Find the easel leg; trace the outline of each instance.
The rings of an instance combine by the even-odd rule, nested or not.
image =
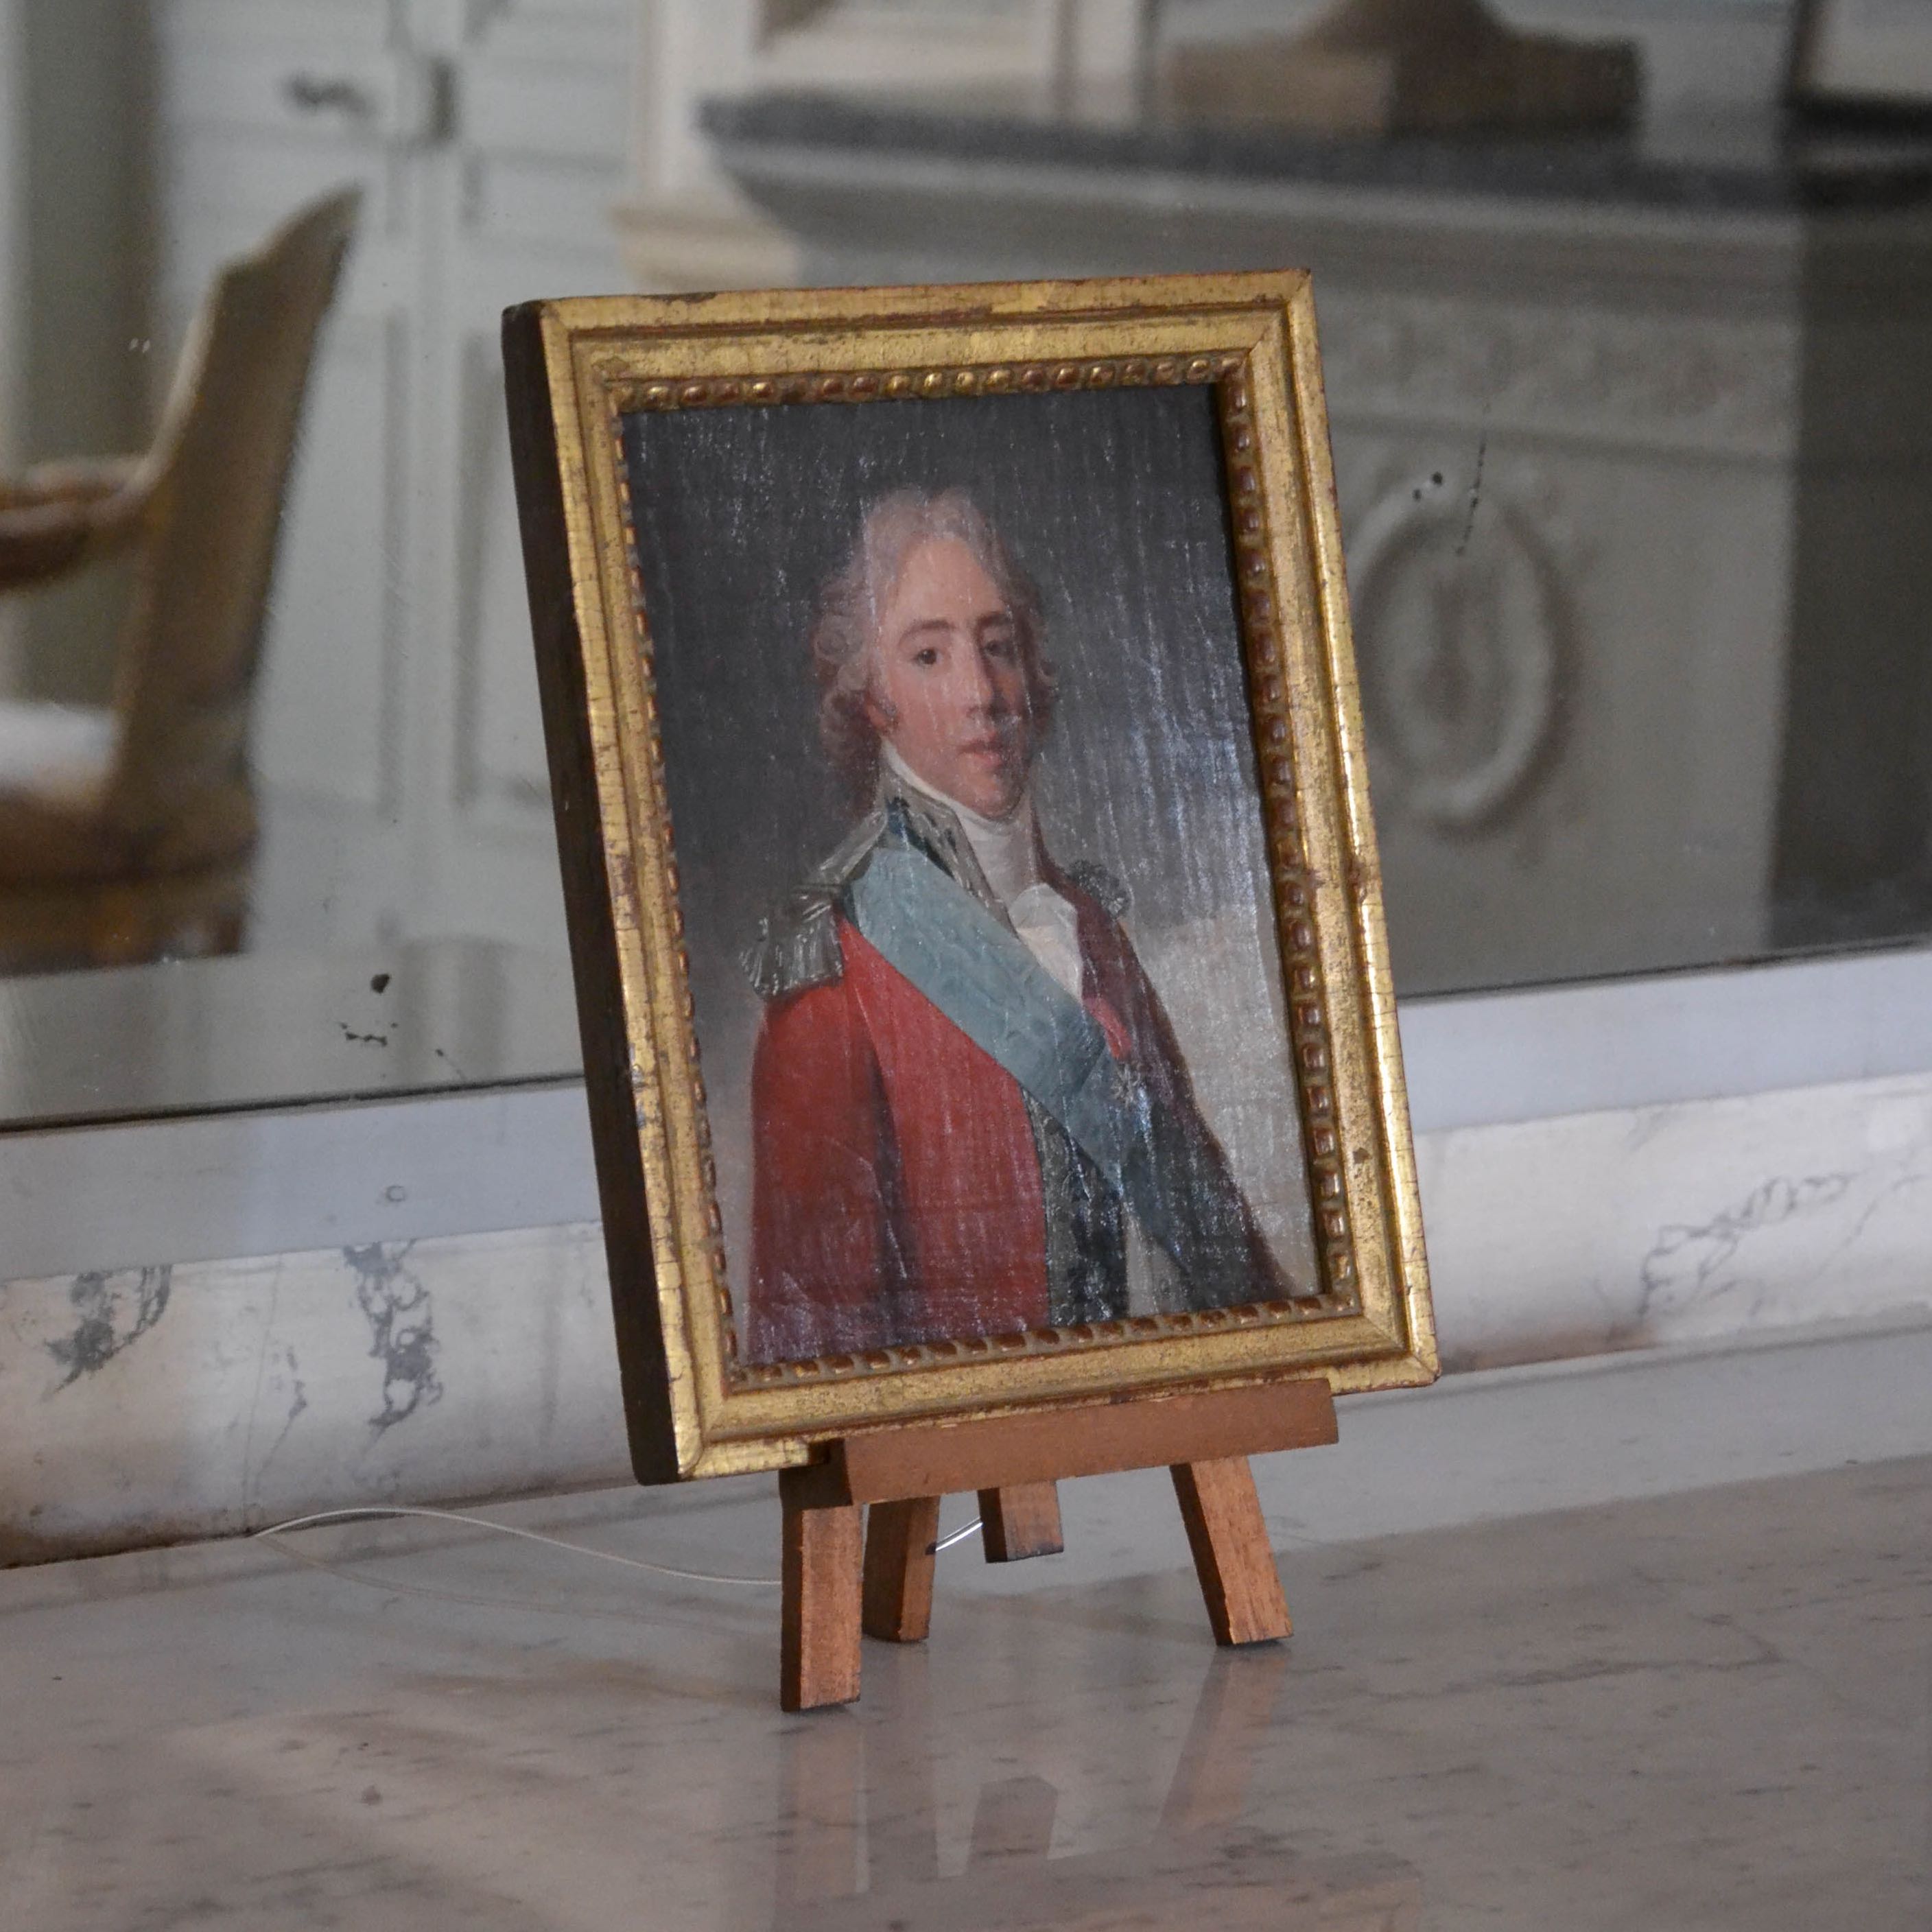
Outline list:
[[[1217,1642],[1227,1646],[1286,1637],[1292,1628],[1247,1458],[1237,1457],[1172,1465],[1171,1471],[1206,1606]]]
[[[789,1712],[850,1702],[860,1694],[861,1511],[857,1506],[806,1507],[795,1478],[806,1472],[786,1470],[779,1475],[783,1518],[781,1706]]]
[[[989,1562],[1010,1562],[1063,1552],[1064,1546],[1056,1484],[1046,1482],[980,1490],[978,1492],[986,1557]]]
[[[865,1538],[862,1598],[864,1634],[874,1638],[896,1642],[916,1642],[926,1639],[930,1627],[940,1498],[931,1496],[872,1504],[868,1514]]]

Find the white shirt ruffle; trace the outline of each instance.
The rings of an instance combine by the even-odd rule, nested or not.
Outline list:
[[[1004,819],[991,819],[921,780],[890,743],[881,747],[886,764],[902,783],[945,808],[956,817],[990,887],[1004,908],[1017,935],[1045,970],[1075,1000],[1082,998],[1084,970],[1078,938],[1077,914],[1071,903],[1041,878],[1034,808],[1030,794],[1024,794],[1013,812]]]

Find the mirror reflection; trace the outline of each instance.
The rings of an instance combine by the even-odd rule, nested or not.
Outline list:
[[[70,1119],[568,1075],[578,1052],[502,415],[496,318],[514,301],[587,292],[1308,266],[1315,272],[1398,987],[1414,994],[1658,970],[1919,939],[1932,925],[1932,28],[1886,0],[6,0],[0,11],[0,1120]]]

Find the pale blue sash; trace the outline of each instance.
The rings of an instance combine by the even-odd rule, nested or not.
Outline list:
[[[866,939],[926,998],[1012,1076],[1022,1088],[1064,1126],[1117,1190],[1127,1192],[1131,1157],[1142,1139],[1144,1098],[1133,1076],[1114,1059],[1100,1023],[1043,969],[1022,940],[932,862],[910,848],[882,843],[848,890],[856,923]]]

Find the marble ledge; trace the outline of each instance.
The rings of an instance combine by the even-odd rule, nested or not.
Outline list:
[[[243,1529],[334,1504],[506,1496],[626,1480],[627,1468],[601,1239],[595,1226],[581,1224],[206,1263],[170,1264],[0,1283],[0,1561],[30,1562]],[[1444,1360],[1454,1371],[1690,1348],[1720,1363],[1741,1345],[1808,1332],[1819,1323],[1887,1324],[1907,1334],[1932,1315],[1932,1077],[1906,1076],[1738,1100],[1700,1100],[1422,1135],[1418,1151]],[[1455,1376],[1440,1392],[1390,1406],[1425,1431],[1460,1386]],[[1813,1456],[1860,1453],[1827,1430]]]

